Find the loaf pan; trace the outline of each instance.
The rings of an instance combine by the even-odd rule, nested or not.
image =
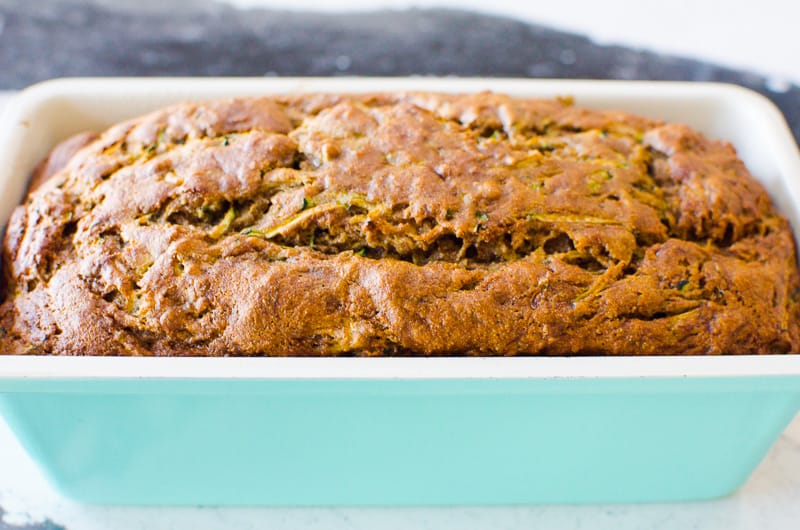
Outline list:
[[[800,407],[800,355],[691,357],[465,358],[200,358],[51,357],[0,355],[0,412],[52,483],[66,496],[88,503],[166,505],[432,505],[677,501],[723,496],[735,490],[748,476]],[[0,124],[0,214],[4,222],[21,198],[32,167],[56,142],[78,131],[101,129],[113,123],[180,100],[313,91],[350,92],[412,89],[449,92],[499,91],[517,96],[574,96],[579,106],[617,109],[685,123],[713,137],[731,140],[755,176],[761,180],[797,232],[800,227],[800,155],[781,114],[765,98],[741,88],[719,84],[427,78],[377,79],[77,79],[50,81],[25,90],[9,105]]]

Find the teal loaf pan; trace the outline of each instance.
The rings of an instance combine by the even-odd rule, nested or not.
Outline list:
[[[0,412],[55,486],[66,496],[86,503],[168,505],[430,505],[679,501],[724,496],[743,483],[800,406],[800,376],[560,377],[559,372],[574,371],[575,359],[462,359],[462,376],[432,379],[412,374],[436,373],[448,359],[319,359],[330,377],[299,378],[292,360],[262,359],[233,360],[248,377],[200,377],[198,373],[215,373],[226,359],[77,359],[57,359],[111,367],[129,377],[8,377],[0,381]],[[668,372],[677,359],[609,359],[605,371],[626,361]],[[146,377],[146,372],[168,372],[186,360],[183,378]],[[705,361],[744,361],[769,372],[760,359],[713,359]],[[393,366],[398,378],[374,377],[374,373]],[[361,370],[359,361],[379,361],[372,370]],[[530,377],[532,368],[544,376]]]
[[[0,354],[0,412],[50,479],[67,496],[90,503],[173,505],[420,505],[681,501],[727,495],[744,481],[800,406],[800,355],[748,357],[418,358],[280,359],[116,358],[8,356]],[[54,144],[80,131],[95,130],[181,100],[278,93],[419,90],[447,92],[497,91],[520,97],[574,96],[578,106],[617,109],[688,125],[712,137],[728,140],[800,234],[800,159],[797,146],[781,114],[767,99],[741,88],[721,84],[508,79],[226,78],[220,79],[78,79],[49,81],[26,90],[8,107],[0,123],[0,220],[4,222],[23,196],[30,171]]]

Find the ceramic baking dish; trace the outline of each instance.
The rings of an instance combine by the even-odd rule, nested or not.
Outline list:
[[[66,496],[92,503],[154,504],[395,505],[672,501],[723,496],[740,486],[800,407],[800,356],[509,358],[75,358],[0,356],[0,412],[50,479]],[[580,106],[621,109],[688,124],[712,136],[729,139],[796,228],[800,230],[800,155],[781,114],[767,100],[748,90],[719,84],[473,79],[82,79],[50,81],[24,91],[10,104],[0,125],[0,212],[4,222],[21,197],[29,171],[54,143],[73,133],[110,124],[180,100],[308,91],[424,90],[470,92],[489,89],[519,96],[573,95]]]

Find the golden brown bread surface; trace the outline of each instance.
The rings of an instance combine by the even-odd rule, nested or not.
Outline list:
[[[582,110],[562,101],[524,100],[493,94],[456,95],[400,94],[283,96],[184,104],[115,126],[98,137],[82,136],[43,163],[38,185],[10,218],[4,241],[5,300],[0,308],[0,353],[122,355],[544,355],[782,353],[800,351],[798,270],[790,227],[727,143],[712,141],[687,128],[620,113]]]

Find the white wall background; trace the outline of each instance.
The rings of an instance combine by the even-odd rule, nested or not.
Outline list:
[[[736,68],[746,68],[772,78],[775,86],[779,87],[789,81],[800,83],[800,0],[671,0],[667,1],[645,0],[548,0],[516,1],[494,0],[329,0],[226,0],[236,5],[248,7],[263,6],[286,9],[334,11],[437,6],[499,14],[550,25],[557,28],[584,33],[602,43],[622,44],[712,61]]]

